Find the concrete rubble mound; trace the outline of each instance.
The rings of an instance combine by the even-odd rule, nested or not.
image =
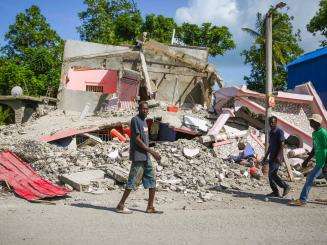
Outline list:
[[[248,172],[248,167],[233,163],[214,156],[213,150],[195,141],[191,140],[182,139],[174,142],[165,142],[156,144],[155,149],[161,154],[162,158],[156,167],[159,186],[164,189],[186,193],[197,193],[197,191],[205,191],[216,187],[223,183],[223,185],[238,189],[248,189],[257,188],[264,185],[262,181],[255,179],[244,173]],[[193,157],[185,156],[185,148],[190,149],[199,150],[199,154]]]
[[[152,160],[156,167],[156,171],[158,182],[158,188],[162,190],[168,190],[192,194],[197,194],[197,191],[203,190],[207,190],[218,185],[222,182],[235,188],[255,188],[263,185],[263,183],[244,174],[249,168],[236,164],[230,164],[225,162],[220,158],[214,157],[214,151],[193,140],[182,139],[174,142],[158,142],[154,148],[160,152],[162,159],[158,164],[155,160]],[[67,149],[50,144],[32,140],[18,139],[16,142],[4,140],[0,146],[0,150],[8,149],[14,152],[20,157],[30,164],[40,175],[54,182],[58,182],[58,177],[64,175],[90,170],[100,169],[104,171],[108,177],[115,179],[118,184],[122,184],[127,180],[130,163],[128,159],[129,144],[115,141],[109,141],[92,147],[88,146],[74,150]],[[185,149],[196,149],[199,153],[191,157],[185,155]],[[113,158],[111,153],[118,150],[118,156]],[[112,186],[108,187],[107,189],[112,189]]]

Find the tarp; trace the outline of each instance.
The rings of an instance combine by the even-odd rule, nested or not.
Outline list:
[[[25,162],[13,153],[10,151],[4,151],[0,153],[0,181],[5,181],[9,186],[13,188],[14,192],[21,197],[29,201],[33,201],[49,197],[65,196],[69,191],[69,190],[54,184],[49,181],[44,179],[35,172],[29,164]]]

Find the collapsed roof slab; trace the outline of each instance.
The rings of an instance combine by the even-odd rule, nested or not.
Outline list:
[[[291,135],[295,135],[302,139],[303,141],[307,146],[307,148],[311,148],[309,147],[312,146],[312,138],[310,134],[302,130],[280,117],[276,116],[277,118],[277,125],[288,134]],[[253,112],[257,114],[261,114],[265,115],[266,111],[266,109],[260,105],[244,97],[238,97],[237,99],[241,104],[249,109]]]
[[[216,105],[216,106],[219,111],[225,102],[226,103],[230,98],[235,97],[251,97],[261,99],[265,99],[267,95],[260,93],[256,92],[248,89],[244,86],[240,88],[235,86],[231,86],[233,87],[224,87],[215,92],[216,101],[220,103]],[[303,104],[311,104],[314,102],[314,98],[312,95],[306,94],[299,94],[279,91],[274,96],[276,101],[288,102],[292,103]]]
[[[66,40],[65,45],[64,53],[63,56],[63,60],[69,60],[73,58],[82,57],[89,57],[100,56],[105,54],[109,54],[122,53],[130,51],[130,47],[128,46],[121,46],[107,45],[96,43],[82,41],[70,40]]]
[[[320,97],[311,82],[309,82],[304,84],[296,86],[294,90],[295,92],[303,94],[307,94],[313,97],[313,101],[312,105],[313,107],[314,113],[321,115],[323,119],[322,125],[323,127],[327,127],[327,112],[325,107]]]
[[[211,80],[212,79],[217,82],[220,87],[223,87],[223,82],[222,80],[216,71],[214,66],[206,61],[203,60],[176,49],[175,50],[169,46],[160,43],[153,40],[149,40],[151,41],[145,42],[144,47],[145,50],[150,50],[156,53],[160,54],[164,54],[169,57],[170,57],[174,60],[177,60],[183,63],[187,66],[196,70],[199,72],[204,72],[208,73],[208,74]]]
[[[233,103],[236,101],[240,102],[243,106],[255,113],[264,115],[266,110],[259,100],[265,101],[265,95],[248,89],[244,86],[240,88],[235,86],[233,87],[226,87],[222,88],[215,93],[216,102],[215,108],[217,112],[221,112],[228,102],[233,98]],[[310,82],[299,86],[294,90],[295,93],[276,91],[275,98],[276,102],[283,102],[292,104],[302,108],[301,106],[312,108],[314,113],[320,114],[323,118],[323,126],[325,126],[327,121],[327,114],[319,96]],[[295,126],[293,121],[285,120],[282,114],[276,112],[279,126],[288,134],[297,136],[302,139],[308,149],[309,149],[312,144],[311,131],[303,127]],[[226,117],[225,113],[222,113],[222,118]],[[219,122],[215,122],[220,125]]]

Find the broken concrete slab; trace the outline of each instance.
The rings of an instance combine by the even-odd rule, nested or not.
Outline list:
[[[109,176],[117,181],[121,183],[126,183],[128,178],[129,172],[127,170],[117,166],[107,166],[105,170],[108,176]]]
[[[62,175],[59,177],[60,181],[73,187],[75,190],[80,191],[87,191],[92,181],[104,179],[105,172],[101,170],[89,170],[87,171],[79,172],[71,174],[66,174]]]
[[[97,143],[103,143],[103,141],[100,137],[87,133],[86,133],[82,134],[82,135],[87,137],[93,141]]]
[[[185,157],[190,158],[190,159],[195,157],[200,153],[200,149],[198,148],[183,148],[183,153]]]
[[[207,132],[209,127],[208,128],[207,121],[205,120],[203,120],[193,116],[184,115],[183,120],[184,125],[193,129],[193,128],[198,129],[204,132]]]
[[[112,151],[108,154],[108,157],[113,160],[120,158],[119,157],[119,151],[120,150],[116,149]]]

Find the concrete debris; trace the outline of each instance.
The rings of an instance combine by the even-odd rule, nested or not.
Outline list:
[[[75,190],[80,191],[84,191],[88,190],[92,181],[95,182],[93,181],[104,179],[104,175],[105,175],[104,171],[100,170],[89,170],[87,171],[79,172],[71,174],[65,174],[60,176],[59,179],[62,183],[67,184],[73,187]]]
[[[301,167],[304,160],[300,158],[289,158],[288,160],[290,164],[290,166],[296,169],[302,168]]]
[[[313,184],[316,186],[326,186],[327,184],[327,180],[324,178],[320,179],[315,179]]]
[[[213,198],[214,195],[212,193],[208,192],[200,192],[200,195],[199,196],[204,202],[209,201]]]
[[[308,152],[303,148],[295,148],[297,149],[293,149],[288,152],[288,157],[293,158],[298,157],[296,156],[300,156],[305,154]]]
[[[102,139],[101,138],[94,135],[87,133],[86,133],[82,134],[82,135],[87,137],[95,143],[103,143]]]
[[[114,179],[120,183],[126,183],[128,178],[129,171],[126,169],[116,166],[112,166],[108,165],[104,170],[106,171],[107,175]]]
[[[184,156],[191,159],[192,158],[193,158],[199,154],[200,152],[201,151],[197,148],[193,149],[188,148],[184,148],[183,151]]]
[[[162,157],[161,163],[159,163],[162,168],[157,172],[158,184],[160,189],[177,190],[184,190],[184,192],[191,194],[195,191],[206,190],[222,182],[226,184],[232,185],[240,189],[250,189],[257,188],[264,185],[262,182],[252,178],[247,178],[242,175],[247,169],[247,167],[237,164],[227,162],[220,158],[214,156],[213,150],[193,140],[180,139],[180,140],[173,142],[167,142],[157,143],[154,148],[159,152]],[[185,156],[183,152],[185,148],[190,149],[198,149],[200,152],[191,159]],[[162,165],[162,162],[169,162],[169,164]]]
[[[303,178],[304,177],[303,173],[300,172],[296,170],[292,170],[293,176],[296,178]]]
[[[183,119],[183,121],[184,125],[193,129],[198,130],[205,132],[207,132],[209,128],[206,120],[203,120],[193,116],[185,115]]]
[[[118,149],[115,149],[115,150],[109,153],[108,156],[110,159],[115,160],[119,158],[119,153]]]

